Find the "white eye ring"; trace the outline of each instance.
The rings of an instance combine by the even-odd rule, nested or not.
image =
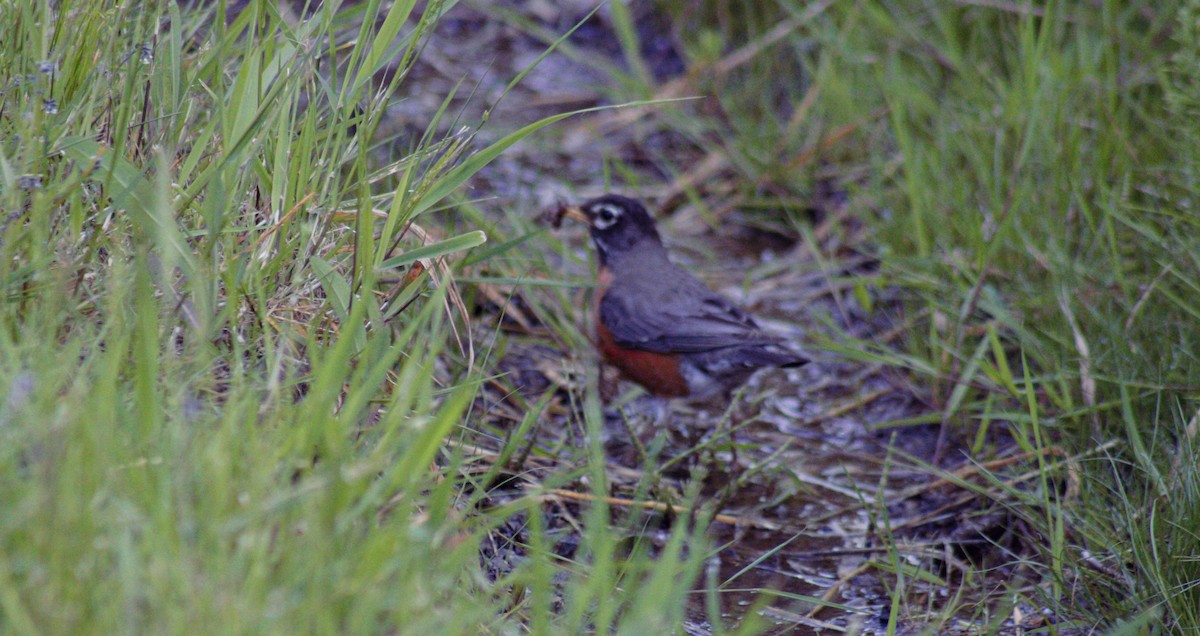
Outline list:
[[[621,217],[623,211],[620,207],[608,204],[600,204],[595,207],[593,211],[593,224],[596,229],[601,230],[606,230],[617,222]]]

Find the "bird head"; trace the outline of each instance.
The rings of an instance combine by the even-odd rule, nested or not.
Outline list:
[[[620,195],[609,194],[586,201],[578,206],[561,206],[557,212],[556,225],[565,217],[587,224],[602,263],[608,264],[637,248],[651,247],[661,249],[662,243],[653,220],[647,211],[638,201]]]

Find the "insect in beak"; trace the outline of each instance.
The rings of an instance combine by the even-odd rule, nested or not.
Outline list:
[[[554,215],[552,224],[555,229],[560,228],[564,217],[590,225],[591,221],[589,217],[577,206],[573,206],[560,204]]]

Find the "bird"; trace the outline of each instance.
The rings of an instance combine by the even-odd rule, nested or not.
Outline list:
[[[617,194],[606,194],[575,205],[559,204],[552,221],[557,228],[565,217],[587,224],[598,258],[597,284],[593,300],[595,343],[603,359],[620,370],[622,375],[658,397],[702,401],[731,392],[759,369],[769,367],[799,367],[810,360],[784,343],[784,338],[764,331],[753,317],[671,260],[652,218],[640,201]]]

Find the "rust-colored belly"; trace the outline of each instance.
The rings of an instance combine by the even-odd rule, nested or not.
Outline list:
[[[612,282],[612,272],[606,268],[601,268],[597,277],[597,289],[593,302],[593,322],[596,326],[597,336],[596,345],[606,362],[618,368],[625,378],[640,385],[652,394],[664,397],[683,397],[689,394],[688,384],[681,373],[678,355],[658,353],[618,347],[611,331],[602,324],[599,318],[599,308],[605,293]]]
[[[662,354],[646,351],[622,348],[616,345],[611,332],[602,325],[597,324],[598,347],[606,362],[618,368],[626,378],[641,385],[653,394],[664,397],[682,397],[688,395],[689,391],[687,383],[681,373],[678,355]]]

